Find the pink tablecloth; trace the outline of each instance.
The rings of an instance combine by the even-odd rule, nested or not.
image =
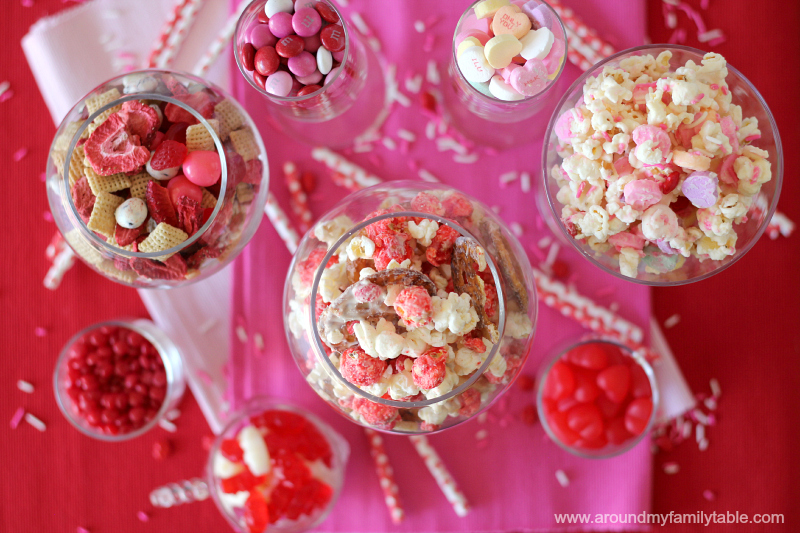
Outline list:
[[[527,531],[623,528],[615,525],[558,526],[553,513],[640,513],[651,508],[651,459],[647,442],[616,460],[592,461],[572,457],[547,440],[540,425],[531,428],[519,420],[520,409],[534,401],[532,393],[512,390],[491,411],[492,417],[483,425],[475,420],[431,438],[471,502],[473,510],[467,518],[456,517],[406,438],[389,436],[385,439],[407,513],[406,522],[394,527],[388,517],[362,429],[335,414],[308,388],[292,359],[285,340],[281,303],[284,278],[291,258],[274,229],[265,223],[235,265],[233,297],[233,323],[262,334],[268,347],[260,356],[251,342],[244,345],[233,335],[230,374],[232,408],[256,394],[285,398],[319,413],[349,440],[352,450],[345,486],[338,505],[319,531]],[[446,182],[499,207],[506,222],[518,222],[525,229],[521,239],[526,248],[531,248],[548,230],[537,230],[534,193],[521,194],[518,183],[500,191],[496,177],[509,170],[527,171],[540,180],[540,142],[466,165],[453,164],[451,152],[442,154],[423,136],[425,121],[415,100],[410,108],[396,108],[383,130],[391,136],[401,127],[415,132],[419,138],[408,157],[376,145],[376,153],[383,164],[377,165],[366,156],[352,156],[355,161],[385,179],[414,179],[406,163],[411,157]],[[427,60],[435,58],[444,74],[453,27],[468,2],[415,0],[351,0],[344,13],[360,12],[381,41],[388,61],[397,65],[401,81],[408,71],[424,74]],[[237,76],[233,91],[258,123],[268,149],[273,192],[288,209],[288,197],[280,167],[286,159],[318,174],[320,186],[310,199],[315,215],[320,215],[347,194],[327,180],[327,172],[310,159],[310,148],[279,135],[266,123],[264,100]],[[578,290],[591,297],[603,288],[596,300],[605,306],[618,301],[620,314],[645,328],[650,317],[650,293],[646,288],[617,280],[590,267],[572,251],[561,252],[576,273]],[[643,44],[645,29],[645,2],[629,0],[570,0],[569,5],[620,48]],[[524,372],[532,376],[553,345],[582,333],[579,326],[541,305],[534,348]],[[422,53],[424,37],[413,30],[413,21],[439,14],[443,15],[433,29],[437,42],[432,54]],[[484,428],[488,433],[488,446],[480,448],[474,434]],[[554,474],[560,468],[570,479],[569,487],[561,488]],[[563,75],[571,82],[580,73],[571,64]],[[550,118],[548,110],[534,121]]]

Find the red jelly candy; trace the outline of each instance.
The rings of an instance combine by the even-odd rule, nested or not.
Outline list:
[[[557,440],[568,446],[574,444],[575,441],[578,440],[579,436],[575,431],[570,428],[567,422],[567,414],[557,411],[547,416],[547,423]]]
[[[615,445],[620,445],[634,436],[626,429],[625,417],[619,417],[613,419],[607,423],[606,432],[607,441]]]
[[[608,419],[615,417],[622,412],[624,413],[624,404],[612,401],[605,394],[601,394],[594,402],[602,412],[604,417]]]
[[[631,378],[629,367],[625,365],[614,365],[600,372],[597,376],[597,384],[601,389],[605,391],[607,397],[611,400],[620,403],[625,399],[629,391]]]
[[[575,377],[575,389],[573,395],[578,402],[589,403],[594,402],[600,394],[600,389],[596,383],[596,372],[585,368],[578,367],[573,369],[573,373]]]
[[[602,370],[608,365],[608,356],[602,344],[598,343],[590,343],[581,345],[569,351],[566,355],[566,359],[574,365],[595,370]]]
[[[648,398],[652,396],[652,391],[649,379],[643,368],[639,364],[634,361],[631,362],[634,363],[630,365],[631,381],[630,389],[632,398]]]
[[[243,461],[243,452],[237,440],[233,439],[227,439],[222,441],[220,448],[220,454],[228,460],[235,463]]]
[[[532,377],[525,375],[520,375],[517,379],[516,384],[519,389],[523,391],[530,391],[534,389],[535,383],[534,379]]]
[[[575,388],[575,378],[573,373],[569,366],[564,363],[559,361],[552,366],[545,379],[543,394],[544,397],[549,399],[558,400],[565,398],[571,395]]]
[[[604,448],[608,445],[608,441],[607,437],[603,432],[599,436],[593,439],[579,439],[574,443],[574,447],[579,449],[590,450],[599,450]]]
[[[597,406],[593,404],[580,404],[570,409],[566,415],[566,419],[568,427],[577,433],[582,440],[593,440],[598,438],[605,431],[602,414]]]
[[[626,409],[625,418],[625,428],[632,434],[636,436],[640,435],[646,428],[652,414],[653,404],[651,398],[639,398],[631,402]]]
[[[269,510],[267,502],[263,495],[258,492],[252,492],[245,503],[244,512],[245,522],[250,533],[263,533],[269,523]]]

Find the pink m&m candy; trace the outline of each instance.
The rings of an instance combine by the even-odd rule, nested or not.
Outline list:
[[[278,39],[277,37],[273,35],[268,26],[263,24],[258,24],[251,28],[248,38],[249,41],[257,50],[265,46],[273,46],[277,43]]]
[[[207,187],[216,183],[219,179],[221,175],[221,169],[220,156],[214,151],[207,151],[198,150],[189,153],[183,164],[183,170],[187,179],[196,185],[203,187]]]
[[[298,82],[306,86],[319,84],[323,78],[323,74],[319,70],[315,70],[313,73],[307,76],[298,76],[297,79]]]
[[[317,67],[317,62],[315,57],[311,53],[304,51],[297,56],[289,58],[288,63],[288,67],[291,73],[298,77],[304,77],[313,74]]]
[[[278,71],[268,77],[265,83],[265,89],[268,93],[283,97],[288,96],[292,89],[293,80],[292,75],[285,71]]]
[[[279,39],[286,37],[294,33],[292,22],[293,18],[291,14],[284,12],[279,12],[270,19],[269,24],[269,28],[273,35]]]
[[[307,8],[298,9],[292,17],[292,26],[296,34],[302,37],[309,37],[318,33],[321,28],[321,18],[319,14],[315,9],[306,7]]]

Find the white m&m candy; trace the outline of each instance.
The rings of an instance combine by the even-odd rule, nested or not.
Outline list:
[[[126,200],[118,206],[115,212],[115,217],[117,224],[124,228],[131,229],[139,227],[145,220],[148,214],[148,210],[145,201],[137,197],[133,197]]]

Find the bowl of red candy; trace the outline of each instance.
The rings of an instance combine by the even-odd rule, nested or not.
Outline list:
[[[185,390],[184,371],[178,349],[151,321],[140,319],[111,321],[92,325],[77,333],[64,347],[58,359],[54,375],[55,396],[60,409],[69,422],[85,435],[105,441],[122,441],[142,435],[156,425],[169,411],[177,406]]]
[[[349,450],[347,442],[329,426],[310,413],[297,407],[264,398],[255,398],[230,418],[228,425],[218,436],[211,450],[207,467],[208,484],[212,497],[220,511],[236,532],[243,533],[281,532],[291,533],[309,530],[320,524],[332,509],[341,491]]]
[[[621,454],[633,448],[651,429],[655,419],[659,396],[653,369],[642,356],[625,346],[609,340],[592,339],[573,344],[557,353],[543,369],[538,380],[537,405],[540,420],[548,436],[561,447],[576,455],[591,458],[606,458]]]

